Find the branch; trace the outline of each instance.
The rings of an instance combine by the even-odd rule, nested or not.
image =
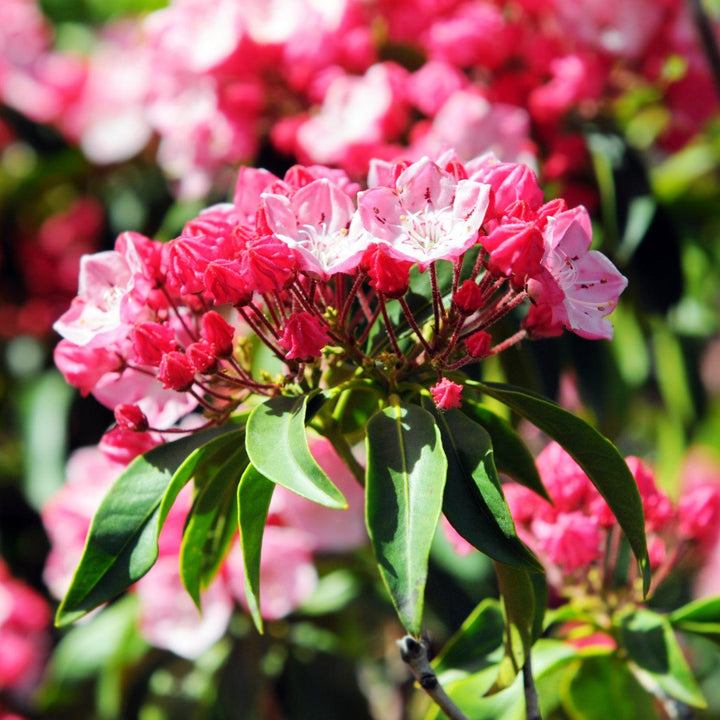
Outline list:
[[[407,664],[421,687],[447,716],[451,720],[468,720],[467,716],[465,716],[449,697],[440,684],[435,673],[428,660],[427,649],[424,643],[419,642],[412,637],[408,635],[397,642],[402,660]]]

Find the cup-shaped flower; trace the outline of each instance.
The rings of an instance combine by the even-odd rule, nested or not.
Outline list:
[[[443,170],[429,158],[423,158],[408,167],[398,176],[394,187],[376,187],[359,194],[359,212],[364,228],[379,240],[388,244],[390,254],[400,259],[416,262],[421,271],[437,259],[455,260],[475,243],[489,203],[489,185],[469,180],[457,180],[454,175]]]
[[[327,179],[322,178],[303,186],[291,197],[275,194],[267,194],[262,197],[266,221],[276,237],[297,251],[301,269],[325,279],[338,272],[352,273],[367,245],[367,236],[362,233],[349,234],[350,223],[355,211],[354,205],[347,193]]]
[[[589,215],[584,207],[578,207],[549,218],[543,235],[545,249],[541,265],[549,272],[541,272],[528,283],[529,293],[542,305],[550,305],[551,312],[547,324],[554,326],[561,324],[586,339],[612,339],[613,328],[606,316],[612,312],[620,295],[627,285],[627,280],[606,256],[599,252],[590,250],[592,235]]]

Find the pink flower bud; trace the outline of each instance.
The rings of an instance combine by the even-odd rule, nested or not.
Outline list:
[[[291,315],[287,322],[282,336],[279,342],[281,346],[287,350],[286,359],[292,359],[309,360],[320,355],[322,350],[328,343],[330,339],[325,328],[317,317],[305,311]]]
[[[461,406],[461,400],[462,386],[444,377],[440,382],[430,389],[430,391],[437,407],[444,410]]]
[[[217,360],[214,345],[204,340],[201,340],[186,347],[186,355],[190,362],[196,372],[201,373],[211,372],[217,367]]]
[[[163,356],[158,369],[158,379],[163,382],[165,388],[169,388],[181,392],[187,392],[193,384],[195,371],[189,359],[181,352],[173,351],[167,353]]]
[[[204,314],[201,321],[201,337],[214,346],[216,356],[222,358],[231,356],[233,352],[233,340],[234,328],[222,318],[220,314],[214,311],[211,311]]]
[[[99,448],[110,461],[124,466],[136,457],[151,449],[159,444],[157,436],[149,432],[136,432],[117,426],[108,431],[102,438],[99,444]]]
[[[452,300],[454,304],[463,315],[470,315],[480,308],[483,300],[483,294],[476,282],[467,279],[453,296]]]
[[[252,300],[253,288],[249,286],[244,275],[240,262],[235,260],[218,260],[210,263],[205,270],[204,281],[207,293],[216,304],[246,305]]]
[[[150,322],[146,322],[136,326],[132,332],[133,347],[138,361],[145,365],[159,366],[164,354],[176,349],[177,345],[174,330],[168,326]]]
[[[470,356],[474,358],[482,358],[487,356],[489,352],[492,338],[490,334],[484,331],[479,331],[465,339],[465,346]]]
[[[412,263],[408,261],[395,259],[386,254],[382,245],[376,244],[366,249],[361,262],[361,267],[368,273],[370,280],[370,285],[380,291],[389,298],[401,298],[409,288],[409,273]]]
[[[114,415],[118,426],[123,429],[135,432],[143,432],[147,430],[149,426],[147,417],[137,405],[127,404],[120,404],[114,410]]]

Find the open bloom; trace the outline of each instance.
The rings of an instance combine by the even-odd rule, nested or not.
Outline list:
[[[375,237],[388,245],[388,252],[399,259],[415,262],[422,271],[432,262],[439,259],[454,261],[475,243],[489,203],[489,185],[469,180],[458,180],[427,157],[411,165],[399,175],[394,188],[384,187],[373,188],[359,194],[359,212],[365,229]]]
[[[549,310],[549,324],[560,324],[588,339],[611,339],[613,332],[612,324],[605,318],[616,306],[618,297],[627,285],[627,280],[602,252],[589,250],[592,240],[590,220],[585,208],[579,207],[548,218],[544,236],[545,249],[542,264],[548,273],[536,277],[529,282],[530,295],[537,299],[538,306],[546,306]]]

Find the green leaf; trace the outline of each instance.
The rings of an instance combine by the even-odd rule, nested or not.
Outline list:
[[[521,671],[536,635],[538,626],[538,615],[540,615],[540,629],[545,608],[541,605],[542,597],[536,603],[535,590],[530,574],[522,569],[496,562],[495,566],[506,623],[505,654],[494,689],[502,689],[511,685],[517,674]]]
[[[644,517],[641,499],[634,479],[623,458],[612,443],[586,422],[547,399],[523,389],[498,383],[483,383],[469,382],[472,386],[508,405],[511,409],[531,422],[562,446],[579,464],[604,498],[620,524],[638,561],[642,573],[644,592],[648,592],[650,580],[650,570],[644,526]]]
[[[199,489],[187,518],[180,550],[180,573],[183,584],[199,609],[201,605],[200,590],[208,586],[219,568],[237,527],[238,516],[237,507],[237,489],[239,481],[249,462],[244,446],[240,445],[213,475],[199,483]]]
[[[453,635],[433,662],[437,675],[446,674],[439,680],[444,684],[451,678],[457,678],[458,674],[474,674],[490,666],[497,666],[502,656],[503,644],[505,633],[505,620],[499,602],[491,597],[482,601],[465,620],[459,630]]]
[[[506,420],[487,408],[477,404],[468,402],[463,405],[463,411],[474,420],[483,426],[491,438],[495,462],[497,469],[550,502],[552,501],[543,484],[539,474],[532,454],[525,443]]]
[[[237,430],[232,425],[201,431],[173,442],[162,445],[135,459],[116,480],[103,500],[92,521],[83,554],[68,591],[57,612],[56,623],[61,626],[73,622],[97,606],[113,598],[139,579],[151,568],[158,556],[157,538],[161,528],[160,505],[173,476],[190,453],[220,435]]]
[[[245,591],[250,613],[259,632],[263,633],[263,621],[260,612],[260,566],[262,541],[270,502],[276,485],[260,473],[251,463],[243,474],[237,491],[238,511],[238,521],[245,573]]]
[[[643,685],[656,684],[664,693],[688,705],[699,708],[706,708],[706,702],[678,643],[668,617],[646,609],[640,609],[623,618],[621,626],[621,638],[629,658],[632,662],[631,669],[638,677]]]
[[[447,468],[439,431],[431,415],[418,406],[402,404],[396,399],[393,405],[379,412],[370,419],[367,429],[366,522],[380,572],[403,624],[408,632],[416,636],[420,634],[429,553],[440,515]]]
[[[669,617],[671,624],[678,630],[703,636],[720,644],[720,597],[712,597],[710,598],[702,598],[689,603],[674,611]]]
[[[440,411],[429,401],[426,406],[434,417],[441,434],[443,446],[448,463],[447,480],[444,493],[443,511],[449,522],[461,536],[479,550],[497,561],[526,568],[535,572],[544,572],[543,567],[531,552],[517,537],[513,520],[501,489],[494,462],[490,437],[484,428],[456,409]]]
[[[569,669],[571,675],[564,688],[562,700],[568,716],[580,720],[637,720],[657,717],[657,712],[651,698],[629,671],[627,661],[618,659],[616,655],[607,655],[584,658]]]
[[[251,462],[260,473],[270,480],[318,504],[337,509],[347,509],[345,498],[320,467],[310,452],[305,429],[308,395],[294,397],[282,396],[271,398],[254,409],[250,415],[247,425],[246,448]]]
[[[168,514],[178,495],[191,478],[195,478],[196,484],[201,485],[206,479],[214,476],[236,447],[244,447],[244,439],[245,429],[243,427],[234,429],[229,428],[229,432],[215,438],[192,452],[183,462],[174,474],[172,480],[168,486],[160,506],[160,512],[159,527],[163,526]]]

